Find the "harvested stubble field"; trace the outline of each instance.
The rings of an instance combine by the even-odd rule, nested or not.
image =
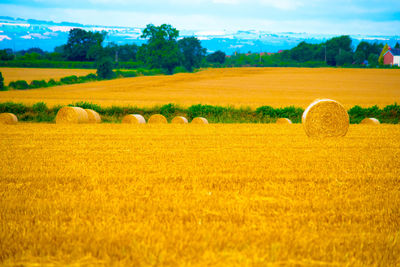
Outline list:
[[[32,124],[25,123],[14,126],[0,125],[0,264],[63,264],[94,265],[118,263],[129,266],[148,265],[248,266],[285,265],[361,266],[369,265],[400,266],[400,127],[396,125],[351,125],[346,137],[335,139],[311,139],[306,137],[301,125],[244,124],[236,125],[129,125],[119,124],[79,125]]]
[[[395,69],[346,69],[324,68],[311,69],[303,68],[233,68],[231,69],[210,69],[194,73],[178,74],[170,76],[155,76],[128,78],[98,82],[62,86],[24,91],[14,91],[0,92],[0,102],[10,101],[31,104],[43,101],[50,106],[61,104],[65,105],[82,101],[90,102],[104,106],[125,106],[129,105],[144,107],[173,103],[184,106],[189,106],[195,104],[206,104],[227,106],[232,105],[236,107],[247,106],[254,108],[261,106],[268,105],[275,107],[283,107],[292,105],[305,108],[316,98],[330,98],[339,101],[348,109],[355,105],[360,105],[364,107],[376,105],[383,107],[400,99],[400,71]],[[21,79],[26,78],[30,70],[25,73],[21,73]]]
[[[64,77],[74,75],[79,76],[83,76],[87,75],[91,73],[96,73],[96,70],[86,69],[69,69],[35,68],[10,68],[0,67],[0,73],[1,71],[4,78],[4,82],[7,86],[11,81],[24,80],[29,83],[33,80],[44,80],[48,81],[50,79],[58,80]]]

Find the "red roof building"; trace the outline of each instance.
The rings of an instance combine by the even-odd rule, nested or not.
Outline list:
[[[397,49],[389,48],[389,50],[384,54],[383,59],[383,63],[386,65],[395,65],[400,66],[400,49]]]

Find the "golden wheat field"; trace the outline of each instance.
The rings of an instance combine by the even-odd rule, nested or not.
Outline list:
[[[0,264],[5,265],[105,265],[118,264],[128,266],[167,265],[172,266],[259,266],[280,265],[315,266],[400,266],[400,125],[351,125],[348,133],[344,138],[322,139],[307,138],[301,125],[239,124],[181,125],[177,124],[151,125],[98,124],[94,125],[20,124],[13,126],[0,125]]]
[[[305,108],[313,100],[317,98],[330,98],[339,101],[347,108],[357,105],[367,107],[375,105],[383,107],[400,100],[400,71],[395,69],[346,69],[324,68],[309,69],[305,68],[234,68],[230,69],[210,69],[194,73],[179,74],[167,76],[138,77],[71,85],[24,91],[14,91],[0,92],[0,102],[11,101],[32,104],[43,101],[50,106],[58,104],[69,104],[81,101],[86,101],[105,106],[115,105],[120,106],[137,106],[146,107],[171,103],[187,106],[195,104],[202,104],[242,106],[249,106],[253,108],[266,105],[277,107],[283,107],[293,105]],[[28,70],[20,75],[25,79],[29,72],[34,70]],[[2,75],[7,79],[7,73]]]
[[[24,80],[29,83],[33,80],[44,80],[48,81],[50,79],[59,80],[60,78],[72,75],[80,76],[84,76],[90,73],[96,73],[96,70],[90,69],[60,69],[38,68],[12,68],[0,67],[0,71],[4,78],[4,82],[7,86],[11,81]]]

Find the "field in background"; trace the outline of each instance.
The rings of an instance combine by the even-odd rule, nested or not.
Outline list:
[[[84,69],[56,69],[42,68],[44,69],[36,68],[8,68],[0,67],[0,71],[4,78],[4,82],[7,86],[11,81],[24,80],[29,83],[33,80],[44,80],[48,81],[50,79],[58,80],[64,77],[73,75],[80,76],[84,76],[90,73],[96,73],[96,70]]]
[[[391,104],[400,99],[400,71],[384,69],[353,69],[319,68],[315,69],[299,68],[233,68],[231,69],[210,69],[196,73],[180,74],[169,76],[158,76],[129,78],[32,90],[0,92],[0,102],[10,101],[31,104],[42,101],[51,106],[59,104],[69,104],[81,101],[91,102],[103,106],[125,106],[129,105],[144,107],[173,103],[184,106],[189,106],[194,104],[231,105],[238,107],[243,106],[257,107],[267,105],[275,107],[284,107],[292,105],[306,108],[315,98],[332,98],[344,104],[347,109],[355,105],[366,107],[377,105],[381,107]],[[29,69],[24,73],[20,73],[20,78],[26,78],[30,71],[35,71],[35,69]],[[69,75],[76,70],[66,70],[61,76]],[[5,79],[10,79],[4,73]]]
[[[0,261],[4,264],[108,264],[118,261],[128,266],[147,265],[262,265],[272,264],[344,266],[348,265],[371,265],[394,266],[400,264],[400,143],[400,127],[396,125],[381,125],[377,126],[351,125],[345,138],[317,140],[307,138],[301,125],[262,125],[258,124],[226,125],[121,125],[117,124],[85,125],[20,124],[15,126],[1,126],[0,137]]]

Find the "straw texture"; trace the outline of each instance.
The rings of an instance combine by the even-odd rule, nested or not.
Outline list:
[[[16,116],[12,113],[0,113],[0,124],[17,124],[18,120]]]
[[[176,124],[187,124],[188,122],[188,121],[185,117],[181,116],[177,116],[173,118],[171,122],[171,123]]]
[[[144,124],[146,123],[145,119],[142,115],[138,114],[129,114],[123,117],[125,118],[122,119],[122,123],[131,124]]]
[[[88,123],[89,119],[88,117],[88,113],[83,109],[79,107],[71,107],[67,106],[62,108],[58,111],[56,118],[56,123],[59,124],[65,124],[84,123]]]
[[[163,115],[159,114],[155,114],[153,115],[148,119],[148,123],[157,124],[166,124],[167,122],[167,120]]]
[[[99,123],[101,122],[101,118],[99,114],[95,111],[91,109],[85,109],[86,113],[87,111],[88,117],[88,122],[91,123]]]
[[[334,100],[326,99],[317,100],[310,104],[304,112],[302,118],[302,123],[304,127],[306,134],[310,137],[338,137],[345,136],[348,130],[349,126],[349,118],[348,114],[343,106],[338,102]]]
[[[375,118],[366,118],[364,119],[359,123],[364,124],[374,124],[372,125],[380,124],[379,120]]]
[[[198,124],[208,124],[208,123],[207,119],[206,119],[202,117],[197,117],[193,119],[191,123]]]
[[[276,124],[292,124],[292,121],[290,119],[286,118],[279,118],[276,122]]]

